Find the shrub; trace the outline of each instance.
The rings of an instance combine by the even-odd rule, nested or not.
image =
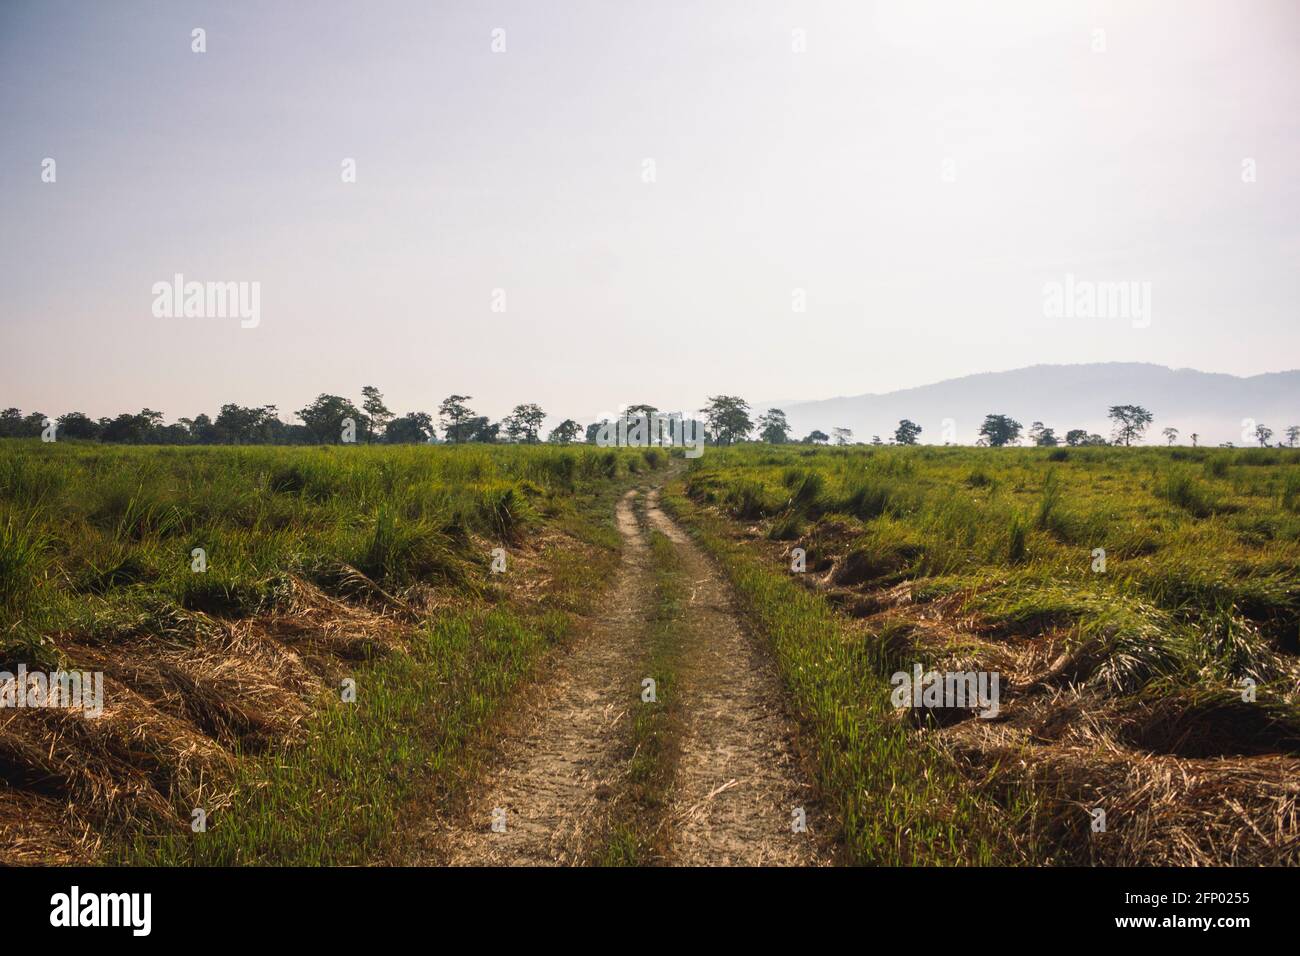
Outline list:
[[[478,498],[478,513],[492,531],[505,541],[513,540],[532,517],[532,511],[526,499],[513,484],[492,486],[480,491]]]
[[[737,483],[728,491],[725,500],[726,507],[737,518],[751,520],[763,517],[767,512],[764,493],[761,485],[754,481],[745,480]]]
[[[839,510],[864,520],[869,520],[881,516],[889,510],[894,497],[894,488],[885,482],[869,479],[858,484],[842,503]]]
[[[802,527],[802,518],[796,513],[787,513],[777,518],[768,530],[767,536],[770,540],[785,541],[799,538]]]
[[[1010,562],[1014,564],[1021,563],[1028,558],[1027,544],[1028,529],[1020,514],[1014,514],[1011,519],[1009,527],[1007,555]]]
[[[35,515],[25,523],[21,523],[11,514],[0,526],[0,613],[6,619],[20,615],[26,611],[34,597],[43,578],[50,542],[49,538],[35,527]]]
[[[1167,475],[1163,483],[1157,490],[1157,494],[1171,503],[1198,518],[1208,517],[1216,511],[1216,504],[1210,493],[1187,472],[1181,471]]]
[[[814,509],[825,485],[824,477],[818,472],[808,472],[792,469],[786,472],[784,482],[791,491],[790,506],[794,510],[807,511]],[[794,472],[793,481],[791,473]]]
[[[1282,507],[1286,510],[1295,513],[1300,513],[1300,472],[1292,470],[1286,476],[1281,498]]]

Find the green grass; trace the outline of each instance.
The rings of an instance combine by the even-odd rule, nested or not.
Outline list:
[[[627,745],[627,800],[616,811],[601,864],[614,866],[650,865],[662,860],[667,849],[663,820],[679,757],[682,728],[678,680],[683,650],[680,625],[686,594],[686,584],[676,549],[668,538],[656,530],[649,531],[653,583],[653,610],[645,639],[645,654],[641,670],[656,681],[656,702],[636,704]]]
[[[693,530],[705,550],[718,559],[753,622],[770,643],[786,687],[814,743],[818,786],[835,810],[840,823],[844,855],[850,863],[879,865],[998,864],[1024,861],[1029,851],[1004,837],[1029,810],[1022,797],[1011,796],[1002,804],[968,792],[967,783],[942,754],[928,746],[917,746],[913,736],[890,714],[887,675],[894,666],[883,643],[859,640],[821,597],[814,595],[729,536],[719,519],[678,494],[669,494],[664,503]]]
[[[660,464],[664,453],[536,446],[249,448],[130,448],[8,439],[0,445],[0,659],[22,658],[32,631],[47,633],[109,615],[115,606],[166,603],[228,617],[249,616],[267,606],[287,572],[328,583],[339,563],[350,565],[391,590],[418,583],[462,585],[491,558],[472,536],[508,546],[529,530],[570,514],[574,492]],[[190,568],[194,548],[206,550],[208,571],[197,575]]]
[[[996,614],[1028,588],[1099,597],[1052,615],[1055,622],[1091,627],[1107,607],[1127,608],[1136,616],[1160,615],[1165,638],[1186,638],[1186,631],[1212,630],[1223,613],[1234,615],[1241,626],[1256,628],[1282,649],[1300,650],[1300,513],[1300,451],[1266,450],[1072,448],[1064,461],[1054,460],[1050,449],[899,448],[806,449],[750,446],[710,452],[696,463],[687,478],[691,499],[735,515],[736,494],[750,504],[745,520],[767,520],[767,536],[781,541],[797,538],[798,518],[846,523],[867,549],[879,554],[906,542],[910,556],[904,567],[878,560],[880,584],[906,575],[932,596],[957,592],[975,594],[976,609]],[[1090,573],[1094,548],[1107,551],[1107,573]],[[789,487],[806,483],[817,490],[792,501]],[[767,502],[758,516],[753,502]]]
[[[424,626],[405,653],[356,668],[357,699],[353,704],[331,698],[314,718],[306,744],[266,758],[244,762],[233,785],[234,804],[209,815],[207,832],[131,833],[116,848],[110,862],[133,865],[360,865],[375,861],[401,834],[394,831],[406,802],[429,793],[429,780],[455,778],[464,764],[467,751],[510,693],[527,677],[542,654],[567,636],[572,625],[563,614],[530,620],[504,609],[451,612]]]
[[[620,539],[612,523],[613,502],[630,477],[666,463],[663,451],[545,447],[124,448],[31,441],[0,441],[0,660],[33,664],[67,660],[66,646],[89,644],[110,655],[129,655],[133,640],[213,654],[212,634],[241,621],[293,613],[286,584],[295,576],[312,582],[344,604],[406,607],[387,630],[399,638],[396,651],[369,659],[316,664],[330,690],[313,701],[300,742],[246,753],[234,742],[235,779],[205,786],[205,793],[231,793],[231,803],[210,808],[206,833],[190,833],[186,788],[166,782],[167,764],[150,769],[174,806],[175,822],[120,809],[102,821],[105,861],[138,864],[358,864],[400,857],[401,829],[413,801],[448,800],[474,763],[485,733],[512,693],[577,628],[617,566]],[[495,545],[530,558],[507,573],[535,580],[522,599],[487,569]],[[354,704],[339,699],[340,673],[357,681]],[[193,549],[206,550],[207,572],[191,570]],[[93,821],[96,807],[78,808]],[[117,674],[132,673],[125,658]]]
[[[1010,794],[987,766],[974,781],[923,738],[889,718],[882,674],[897,665],[894,634],[909,627],[895,616],[861,623],[842,616],[821,593],[786,574],[774,540],[807,546],[809,571],[822,574],[836,559],[836,582],[865,595],[909,581],[914,609],[943,597],[948,621],[976,622],[991,643],[1054,635],[1087,654],[1086,686],[1119,711],[1155,700],[1232,699],[1249,677],[1268,706],[1300,720],[1294,692],[1295,656],[1300,648],[1300,453],[1283,450],[1128,449],[818,448],[749,445],[711,452],[692,464],[681,493],[667,499],[722,564],[774,648],[798,710],[813,730],[822,789],[839,807],[849,859],[869,863],[990,862],[1068,858],[1069,849],[1038,845],[1046,805],[1059,806],[1059,795],[1026,788]],[[1094,549],[1106,550],[1106,571],[1092,571]],[[908,660],[924,660],[928,648],[916,646]],[[761,533],[739,536],[738,520]],[[947,651],[962,656],[959,633]]]

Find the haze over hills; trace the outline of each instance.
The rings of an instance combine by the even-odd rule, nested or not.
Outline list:
[[[908,418],[923,427],[920,442],[973,444],[986,413],[1005,413],[1023,423],[1026,433],[1033,421],[1041,421],[1063,439],[1068,429],[1083,428],[1109,438],[1112,427],[1106,416],[1107,407],[1118,404],[1140,404],[1156,417],[1145,437],[1146,444],[1164,444],[1161,430],[1169,425],[1180,430],[1179,444],[1190,444],[1190,433],[1198,432],[1200,445],[1255,444],[1253,437],[1242,438],[1244,420],[1265,424],[1275,431],[1271,444],[1283,440],[1286,427],[1300,422],[1300,369],[1243,377],[1142,363],[1113,363],[1038,365],[1008,371],[975,374],[899,391],[782,404],[797,438],[816,428],[829,433],[833,427],[851,427],[854,441],[870,441],[874,434],[889,442],[900,418]],[[772,403],[755,404],[755,418]],[[945,435],[945,419],[952,421]]]

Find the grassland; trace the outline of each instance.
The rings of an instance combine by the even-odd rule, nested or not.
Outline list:
[[[750,445],[709,451],[668,487],[662,500],[723,569],[752,629],[776,660],[840,861],[871,864],[1294,864],[1300,858],[1300,455],[1287,450],[862,448]],[[513,696],[582,629],[601,624],[600,596],[621,561],[612,505],[628,485],[666,464],[664,452],[546,447],[126,448],[0,441],[0,669],[74,667],[106,674],[105,716],[91,721],[54,709],[0,710],[0,844],[5,862],[360,864],[406,858],[403,844],[436,806],[451,806],[474,775]],[[670,839],[662,827],[684,736],[680,675],[685,571],[671,542],[650,533],[643,671],[657,675],[659,706],[636,709],[626,740],[625,792],[599,860],[627,865],[659,862]],[[893,706],[890,678],[919,664],[923,670],[1000,673],[1001,713],[986,721],[969,710]],[[490,571],[495,548],[505,550],[507,572]],[[792,571],[794,548],[805,552],[806,571]],[[205,810],[207,830],[191,828],[195,808]],[[1107,813],[1104,832],[1090,826],[1096,809]]]
[[[1284,450],[851,448],[823,449],[751,446],[711,452],[697,461],[671,504],[721,562],[776,654],[787,684],[817,744],[821,786],[840,809],[849,857],[862,862],[1295,863],[1300,852],[1296,773],[1300,766],[1300,668],[1300,455]],[[940,671],[997,670],[1002,676],[1003,714],[991,722],[963,714],[898,711],[888,702],[888,676],[915,663]],[[1091,832],[1090,811],[1107,810],[1107,832]],[[807,572],[789,570],[795,546],[806,551]]]
[[[442,799],[473,758],[475,741],[509,694],[543,655],[573,632],[617,563],[618,538],[609,521],[614,495],[631,475],[663,465],[663,453],[536,447],[159,449],[12,441],[0,443],[0,664],[101,670],[108,676],[104,717],[89,721],[48,709],[0,713],[0,827],[8,861],[122,860],[169,863],[357,863],[382,858],[410,799]],[[208,828],[199,839],[190,826],[194,807],[207,812]],[[494,547],[506,550],[507,573],[489,571]],[[343,701],[344,681],[355,682],[356,701]],[[203,550],[207,569],[196,571],[195,549]]]

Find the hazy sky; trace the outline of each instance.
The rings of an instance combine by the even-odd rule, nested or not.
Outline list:
[[[151,406],[174,420],[230,402],[279,405],[286,419],[322,390],[358,398],[362,384],[378,384],[394,411],[431,410],[452,391],[495,418],[524,400],[579,419],[635,401],[688,409],[719,390],[758,399],[818,398],[908,387],[962,374],[1047,362],[1134,360],[1242,374],[1293,368],[1300,348],[1300,3],[1278,2],[771,3],[712,0],[669,2],[60,3],[0,3],[0,405],[97,416]],[[245,330],[236,318],[155,318],[152,285],[179,273],[189,280],[261,283],[261,325]],[[1044,282],[1076,280],[1150,282],[1150,327],[1123,319],[1045,317]],[[206,53],[191,52],[193,28],[206,30]],[[342,182],[343,159],[356,159],[356,183]],[[44,158],[56,160],[56,182],[41,181]],[[493,289],[505,290],[506,312],[493,312]],[[494,29],[504,29],[505,52],[492,52]]]

